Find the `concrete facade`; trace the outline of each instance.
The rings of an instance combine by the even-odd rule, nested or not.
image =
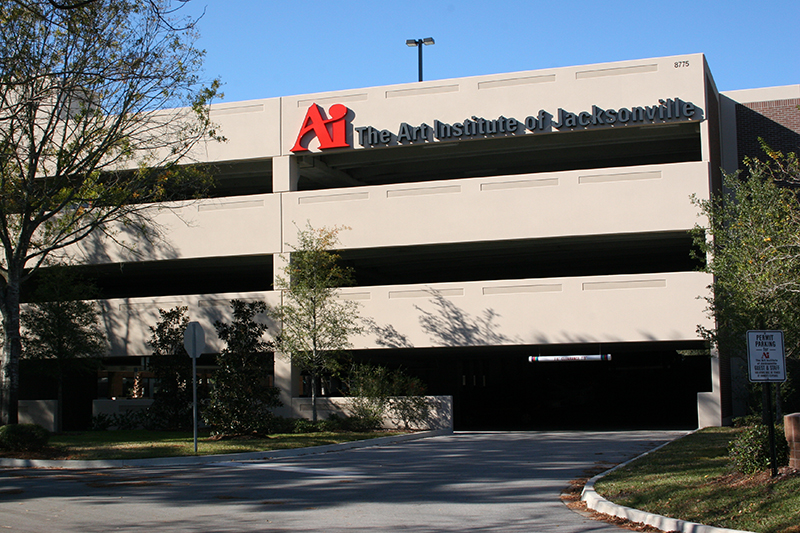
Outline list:
[[[261,299],[274,306],[282,296],[271,287],[300,225],[351,227],[340,234],[343,259],[356,270],[357,284],[341,291],[341,297],[356,300],[374,326],[352,341],[355,358],[404,367],[429,380],[430,394],[454,396],[455,428],[490,426],[501,412],[534,428],[607,403],[613,411],[600,425],[621,425],[626,405],[635,405],[645,421],[648,402],[653,402],[654,425],[720,425],[730,414],[726,364],[708,351],[697,332],[698,325],[709,326],[702,299],[711,280],[691,258],[691,229],[700,221],[690,198],[707,199],[719,183],[719,167],[733,170],[740,159],[734,131],[736,93],[720,98],[702,54],[359,89],[213,105],[211,115],[228,142],[198,146],[194,158],[213,164],[218,186],[213,198],[154,208],[163,240],[122,249],[107,241],[87,240],[72,254],[98,267],[94,273],[110,297],[102,303],[113,356],[144,356],[158,309],[184,304],[205,329],[209,354],[222,348],[212,329],[214,320],[227,317],[229,299]],[[284,415],[301,415],[303,379],[283,358],[275,356],[274,383],[283,389]],[[612,353],[612,364],[574,363],[548,368],[526,362],[530,355]]]

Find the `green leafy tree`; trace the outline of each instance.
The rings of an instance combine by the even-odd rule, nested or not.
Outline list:
[[[187,156],[198,141],[216,136],[210,124],[207,103],[216,94],[217,82],[203,88],[197,76],[204,53],[193,46],[196,38],[192,20],[179,20],[169,0],[104,0],[61,2],[38,0],[0,0],[0,235],[0,306],[4,335],[0,381],[0,422],[15,423],[18,417],[20,338],[20,287],[51,258],[66,254],[65,249],[99,230],[112,239],[121,240],[123,233],[113,228],[154,234],[149,203],[189,198],[203,193],[209,185],[209,177],[192,166],[177,167],[177,162],[188,163]]]
[[[54,266],[42,271],[34,296],[34,302],[27,305],[21,316],[25,334],[24,343],[24,357],[32,359],[52,361],[55,365],[42,365],[46,372],[52,372],[57,380],[57,397],[56,430],[61,431],[63,424],[64,382],[72,373],[89,368],[96,368],[98,360],[107,350],[105,335],[100,326],[98,305],[89,299],[97,297],[93,286],[81,280],[66,266]]]
[[[338,288],[352,283],[352,271],[338,264],[339,255],[332,251],[339,244],[338,233],[342,228],[324,228],[316,229],[307,224],[306,228],[298,231],[298,245],[293,248],[283,275],[277,278],[277,286],[282,290],[283,302],[272,310],[273,316],[281,322],[282,329],[276,340],[277,349],[290,358],[292,365],[311,376],[312,421],[317,422],[317,385],[322,374],[338,371],[337,356],[351,345],[348,338],[361,332],[357,302],[337,298]]]
[[[262,338],[268,326],[255,320],[256,315],[266,313],[266,303],[233,300],[231,304],[233,312],[233,322],[228,324],[216,320],[215,325],[218,337],[227,344],[217,357],[218,370],[213,374],[213,383],[208,404],[203,412],[203,417],[214,429],[215,433],[224,435],[265,434],[269,432],[270,423],[273,418],[272,408],[280,406],[279,390],[269,384],[267,368],[271,368],[273,345]]]
[[[149,341],[153,356],[150,360],[150,367],[158,381],[158,388],[154,395],[154,400],[149,410],[150,423],[156,428],[182,430],[193,428],[192,416],[193,412],[192,362],[183,345],[184,334],[189,321],[186,306],[179,306],[168,310],[159,309],[159,319],[155,326],[150,328],[152,335]]]
[[[756,329],[783,329],[787,357],[796,360],[800,351],[800,205],[798,201],[796,185],[800,183],[800,167],[796,153],[785,155],[765,147],[767,160],[749,159],[745,161],[745,171],[725,175],[723,193],[710,200],[694,200],[709,223],[695,229],[695,240],[707,257],[706,270],[715,276],[707,301],[708,310],[716,325],[711,329],[701,328],[701,333],[719,347],[721,352],[734,357],[744,366],[746,355],[745,331]],[[789,391],[793,387],[790,382],[784,390]]]

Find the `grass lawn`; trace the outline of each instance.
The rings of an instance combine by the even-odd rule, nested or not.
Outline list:
[[[183,456],[194,456],[193,436],[191,432],[167,432],[138,430],[122,431],[91,431],[56,434],[51,437],[48,448],[41,453],[33,454],[19,454],[1,453],[5,457],[16,457],[50,459],[130,459]],[[212,440],[207,432],[198,434],[198,455],[204,455],[262,451],[308,447],[346,442],[399,434],[403,432],[373,431],[375,432],[323,432],[300,434],[277,434],[262,438],[242,438],[218,440]]]
[[[614,503],[662,515],[713,526],[764,533],[800,533],[800,474],[783,469],[777,478],[771,478],[768,472],[749,477],[734,473],[726,456],[728,444],[740,430],[732,428],[708,428],[679,440],[601,479],[595,486],[598,493]]]

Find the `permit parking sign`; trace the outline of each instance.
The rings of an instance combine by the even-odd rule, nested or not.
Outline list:
[[[750,382],[786,382],[786,373],[783,331],[779,330],[752,330],[747,332],[747,339],[749,374]]]

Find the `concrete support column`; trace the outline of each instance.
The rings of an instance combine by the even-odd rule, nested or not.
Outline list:
[[[299,397],[299,372],[291,364],[288,358],[282,354],[276,352],[274,363],[274,385],[280,389],[280,400],[284,406],[275,410],[276,414],[287,417],[295,417],[300,416],[299,409],[294,405],[293,398]]]
[[[289,155],[272,158],[273,172],[273,192],[276,193],[294,191],[298,190],[299,170],[296,157]]]
[[[711,392],[702,392],[697,394],[698,424],[698,428],[711,427],[717,427],[722,425],[722,402],[719,353],[715,350],[712,350],[710,359],[712,390]]]
[[[299,396],[299,373],[291,364],[288,358],[282,354],[276,352],[274,363],[274,385],[280,389],[280,399],[284,406],[275,411],[279,416],[294,417],[300,416],[299,410],[292,400]],[[298,190],[299,170],[296,157],[289,155],[285,155],[272,158],[273,172],[273,193],[278,193],[294,191]],[[282,276],[286,258],[276,254],[273,258],[273,269],[275,277]],[[281,252],[286,253],[284,244],[286,240],[283,228],[281,234]],[[279,218],[283,221],[283,212]]]
[[[784,416],[784,425],[785,433],[789,446],[790,452],[789,467],[795,469],[800,470],[800,413],[794,413]]]

